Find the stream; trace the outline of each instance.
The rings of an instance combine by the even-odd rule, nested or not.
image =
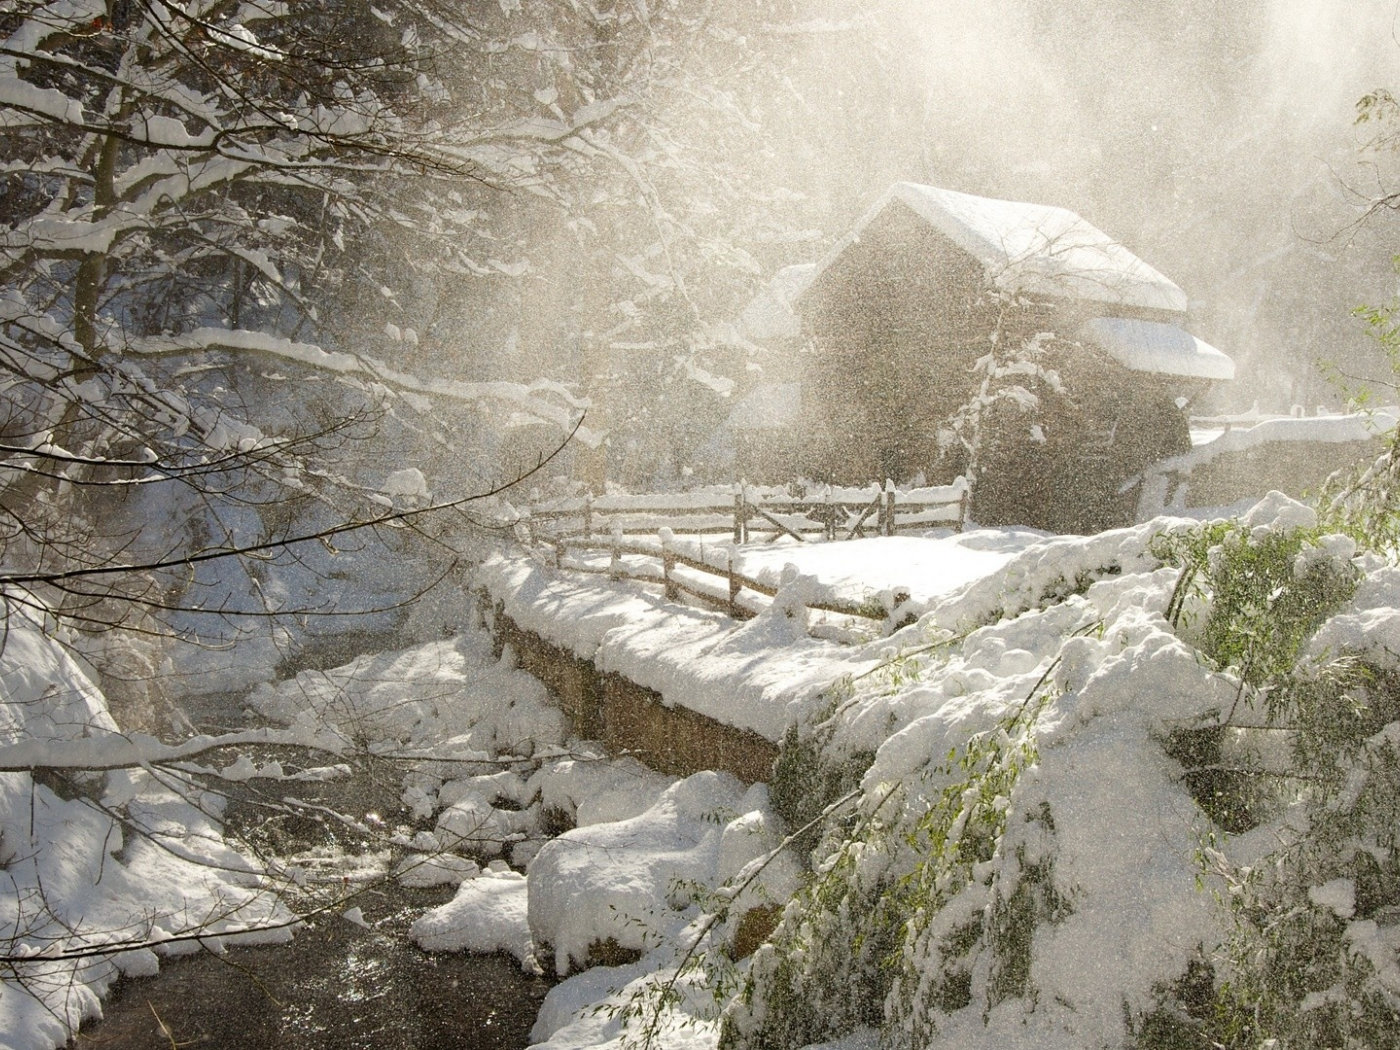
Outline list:
[[[524,973],[514,957],[422,952],[407,936],[411,923],[422,911],[452,899],[456,887],[409,888],[389,880],[364,891],[346,906],[359,905],[368,928],[349,921],[337,909],[312,918],[288,944],[229,948],[222,956],[211,952],[162,960],[160,972],[151,978],[121,979],[104,1005],[104,1020],[85,1025],[69,1048],[199,1047],[214,1050],[248,1050],[345,1048],[511,1050],[525,1047],[541,1001],[554,981]],[[376,845],[343,828],[304,818],[268,818],[265,810],[249,803],[254,787],[233,786],[225,826],[285,858],[324,860],[328,873],[371,856]],[[399,785],[382,769],[377,777],[372,768],[333,782],[295,785],[297,796],[359,815],[373,810],[390,818],[400,810]],[[183,711],[201,732],[243,728],[251,724],[240,694],[193,698]],[[315,653],[299,667],[330,666],[342,660]],[[307,755],[290,765],[322,765],[325,757]],[[380,648],[404,644],[386,638]]]
[[[124,981],[104,1007],[105,1020],[84,1027],[73,1047],[132,1048],[186,1046],[248,1050],[346,1048],[509,1050],[525,1047],[541,1000],[552,982],[524,974],[513,957],[423,953],[407,939],[408,925],[424,907],[451,899],[451,888],[441,892],[397,891],[361,905],[372,930],[363,929],[338,916],[323,917],[284,946],[230,948],[225,954],[163,960],[158,976]]]

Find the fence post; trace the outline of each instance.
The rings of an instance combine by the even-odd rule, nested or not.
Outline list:
[[[727,567],[728,577],[729,614],[732,618],[739,619],[739,608],[737,600],[741,587],[735,572],[734,562],[735,558],[735,549],[731,546],[728,555]]]
[[[615,521],[611,528],[611,556],[609,570],[609,577],[614,580],[620,580],[623,576],[620,547],[622,528],[621,524]]]
[[[566,542],[561,538],[555,542],[555,562],[554,567],[557,569],[562,568],[562,562],[565,554]]]
[[[886,478],[885,484],[882,529],[881,534],[888,537],[895,535],[895,513],[896,491],[892,479]]]
[[[735,503],[733,537],[733,542],[737,544],[743,542],[744,502],[743,484],[741,480],[735,487]]]
[[[833,542],[836,538],[836,520],[832,500],[832,487],[829,482],[826,486],[824,495],[826,511],[825,518],[826,530],[826,539]]]
[[[584,514],[584,535],[585,541],[591,540],[592,531],[593,496],[591,492],[585,497]]]
[[[660,540],[662,547],[662,554],[664,593],[667,600],[672,601],[679,601],[680,593],[673,577],[676,562],[675,555],[671,547],[672,538],[669,529],[662,529],[660,533]]]

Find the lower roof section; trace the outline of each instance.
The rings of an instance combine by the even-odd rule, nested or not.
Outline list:
[[[1119,317],[1098,317],[1081,324],[1076,334],[1079,339],[1100,346],[1115,360],[1131,370],[1209,380],[1232,380],[1236,370],[1233,360],[1221,351],[1174,325]]]

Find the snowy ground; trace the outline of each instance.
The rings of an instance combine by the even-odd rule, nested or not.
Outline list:
[[[789,726],[809,724],[830,701],[826,689],[843,676],[866,683],[847,703],[840,725],[848,749],[877,749],[893,734],[883,767],[897,780],[983,723],[989,711],[1030,689],[1084,613],[1028,631],[1022,621],[983,629],[954,647],[956,671],[935,689],[912,679],[892,689],[887,669],[900,652],[926,649],[931,638],[952,638],[972,622],[1033,608],[1042,595],[1070,586],[1081,575],[1111,564],[1127,577],[1100,585],[1102,611],[1150,621],[1157,615],[1138,606],[1165,603],[1160,577],[1132,575],[1156,566],[1144,550],[1147,528],[1088,539],[1065,539],[1012,530],[988,530],[934,539],[883,539],[745,550],[745,571],[772,571],[788,564],[852,596],[898,584],[910,588],[931,610],[919,625],[857,647],[809,638],[781,595],[770,611],[745,624],[671,603],[635,586],[550,572],[522,559],[489,562],[478,577],[521,625],[710,716],[779,739]],[[712,888],[727,873],[708,859],[718,824],[691,805],[689,834],[677,830],[687,807],[669,805],[664,800],[641,818],[567,834],[540,853],[523,884],[533,936],[551,941],[579,962],[588,943],[611,935],[628,947],[651,949],[642,961],[604,975],[596,969],[570,979],[550,994],[534,1034],[551,1048],[614,1047],[639,1034],[639,1017],[674,973],[680,946],[701,939],[719,946],[726,933],[702,929],[715,901],[666,900],[658,888],[683,878]],[[714,1046],[719,1008],[688,973],[680,1014],[666,1014],[664,1046]],[[1169,879],[1181,875],[1191,896],[1190,837],[1159,838]],[[733,787],[728,802],[708,802],[736,812],[753,807],[747,822],[767,829],[766,843],[781,833],[780,824],[759,798],[739,803]],[[897,731],[940,709],[954,724],[910,739]],[[789,857],[773,864],[773,901],[788,900],[794,874]],[[1202,928],[1197,912],[1186,906],[1161,920],[1173,935]],[[1155,940],[1136,944],[1135,953],[1157,954],[1164,975],[1178,957]],[[1162,788],[1155,780],[1143,786],[1142,813],[1159,815],[1169,805],[1151,793]],[[1142,906],[1149,893],[1104,906]],[[604,921],[608,914],[625,918],[621,928]],[[1129,783],[1139,780],[1131,770],[1118,771]],[[1104,828],[1085,828],[1086,843]]]
[[[0,984],[0,1047],[36,1048],[62,1044],[83,1019],[100,1015],[100,999],[118,975],[154,974],[160,956],[174,956],[239,941],[250,943],[287,940],[291,916],[267,887],[253,862],[230,847],[219,832],[216,803],[189,792],[169,769],[119,768],[97,773],[83,768],[123,762],[126,750],[155,744],[119,734],[100,692],[73,658],[45,632],[12,616],[0,652],[0,932],[5,977]]]
[[[737,567],[743,574],[776,581],[786,563],[848,597],[860,598],[904,587],[916,602],[925,603],[999,570],[1017,554],[1047,535],[1033,530],[1011,528],[987,529],[958,534],[924,538],[901,536],[826,543],[797,543],[787,540],[743,549]]]
[[[850,864],[854,883],[874,879],[908,847],[902,844],[948,780],[939,764],[970,741],[990,740],[989,762],[1007,762],[1009,784],[989,812],[1007,812],[1005,844],[938,913],[907,928],[910,981],[937,978],[947,936],[971,915],[992,914],[1031,885],[1050,917],[1026,936],[1025,997],[999,993],[995,935],[969,958],[972,1003],[943,1017],[933,1045],[964,1048],[1116,1045],[1199,951],[1221,938],[1223,920],[1199,857],[1209,826],[1161,743],[1173,729],[1223,719],[1239,697],[1237,678],[1214,669],[1164,616],[1179,574],[1151,553],[1152,537],[1191,527],[1182,519],[1161,520],[1089,538],[989,535],[745,552],[768,568],[789,560],[843,588],[898,583],[919,588],[928,608],[918,623],[888,638],[848,647],[808,638],[785,612],[801,608],[800,593],[742,626],[630,588],[504,560],[487,565],[480,578],[524,626],[705,713],[777,738],[787,725],[816,735],[828,755],[876,753],[859,789],[858,812],[879,813],[898,831],[890,845],[853,855],[814,853],[814,880]],[[762,1045],[874,1046],[875,1034],[843,1023],[840,1002],[811,1008],[833,1026],[794,1030],[775,1041],[766,1004],[731,998],[750,970],[812,1002],[841,994],[856,927],[788,905],[782,926],[786,964],[769,948],[734,964],[723,949],[741,909],[726,906],[736,883],[710,860],[720,820],[683,801],[697,795],[728,813],[755,807],[723,832],[751,822],[772,842],[786,831],[760,797],[724,802],[712,782],[690,778],[641,816],[568,833],[540,852],[522,885],[531,935],[579,961],[586,941],[610,936],[647,954],[634,963],[590,969],[556,987],[547,1000],[534,1034],[553,1050],[650,1046],[713,1047],[725,1011],[735,1032]],[[1342,631],[1348,647],[1365,649],[1367,631],[1387,639],[1400,617],[1380,575],[1322,635]],[[1311,522],[1311,510],[1274,496],[1245,515],[1255,532]],[[886,1017],[920,1043],[918,1019],[886,1004]],[[1248,862],[1261,847],[1256,834],[1228,849]],[[787,901],[788,876],[775,870],[772,900]],[[660,893],[658,886],[712,887],[718,890]],[[622,928],[605,923],[603,915],[625,916]],[[822,921],[837,931],[823,945]]]
[[[521,557],[493,559],[477,575],[521,625],[710,716],[780,739],[790,727],[819,736],[827,754],[874,754],[850,804],[899,826],[924,811],[942,788],[937,763],[970,740],[1006,738],[1008,723],[1035,737],[1035,760],[999,806],[1028,817],[1007,822],[1008,845],[947,908],[946,926],[1013,893],[1026,863],[1045,861],[1069,910],[1036,940],[1027,963],[1040,1006],[1012,997],[986,1015],[979,1007],[949,1015],[935,1046],[1093,1046],[1122,1039],[1122,1022],[1220,931],[1208,895],[1199,889],[1200,812],[1158,743],[1167,728],[1215,716],[1238,695],[1232,678],[1212,670],[1163,617],[1177,575],[1149,551],[1152,536],[1188,527],[1181,519],[1164,520],[1084,539],[988,529],[963,536],[769,547],[743,552],[749,573],[798,569],[769,611],[745,623],[666,601],[653,589],[552,571]],[[549,968],[565,979],[546,998],[533,1037],[548,1048],[715,1047],[724,1008],[737,1032],[766,1023],[732,1000],[750,970],[772,971],[773,949],[734,961],[749,915],[800,922],[794,895],[841,858],[793,855],[767,786],[746,787],[722,772],[670,778],[567,737],[539,682],[515,669],[510,651],[495,660],[486,631],[473,623],[452,638],[263,686],[249,703],[298,739],[403,764],[402,816],[346,815],[383,832],[383,870],[411,884],[458,883],[454,900],[421,916],[412,935],[426,950],[507,951],[527,970]],[[107,775],[97,796],[166,829],[187,826],[184,858],[121,834],[82,797],[65,799],[24,771],[3,774],[8,923],[22,922],[40,890],[65,904],[10,947],[12,957],[66,942],[56,926],[81,920],[82,932],[179,929],[220,901],[255,911],[218,916],[221,930],[282,915],[209,822],[138,774]],[[2,657],[6,693],[9,743],[112,735],[99,694],[59,648],[35,632],[14,632]],[[3,1028],[17,1048],[52,1046],[66,1024],[99,1011],[98,996],[118,971],[148,973],[173,945],[95,962],[22,964],[20,973],[55,976],[0,993]],[[914,626],[852,646],[808,637],[803,597],[819,585],[855,596],[899,585],[913,590],[925,611]],[[1394,589],[1378,576],[1322,634],[1362,647],[1371,634],[1394,643]],[[874,1035],[839,1027],[789,1045],[866,1046]],[[1311,513],[1279,498],[1251,512],[1258,529]],[[224,770],[231,778],[287,776],[278,764],[245,760]],[[937,922],[910,941],[908,959],[935,958]],[[53,680],[66,691],[64,705],[34,703]],[[192,878],[195,847],[221,864]],[[75,828],[57,850],[41,845],[58,825]]]

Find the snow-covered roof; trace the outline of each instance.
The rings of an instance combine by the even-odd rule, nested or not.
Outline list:
[[[1004,291],[1091,301],[1119,308],[1130,307],[1185,313],[1187,297],[1176,284],[1074,212],[1062,208],[987,198],[903,181],[892,186],[818,266],[818,274],[828,268],[892,202],[900,202],[984,266],[989,282]]]
[[[1076,334],[1079,339],[1099,345],[1114,359],[1131,370],[1211,380],[1229,380],[1234,378],[1235,364],[1229,356],[1174,325],[1115,317],[1093,318],[1081,325]]]
[[[793,300],[810,284],[817,271],[817,263],[807,263],[784,267],[777,272],[765,287],[758,292],[740,315],[739,322],[744,334],[750,339],[757,341],[794,337],[800,334],[800,318],[792,307]]]
[[[801,384],[796,382],[775,384],[762,384],[754,388],[734,406],[726,422],[729,429],[741,431],[778,429],[796,423],[799,414],[801,398]]]

